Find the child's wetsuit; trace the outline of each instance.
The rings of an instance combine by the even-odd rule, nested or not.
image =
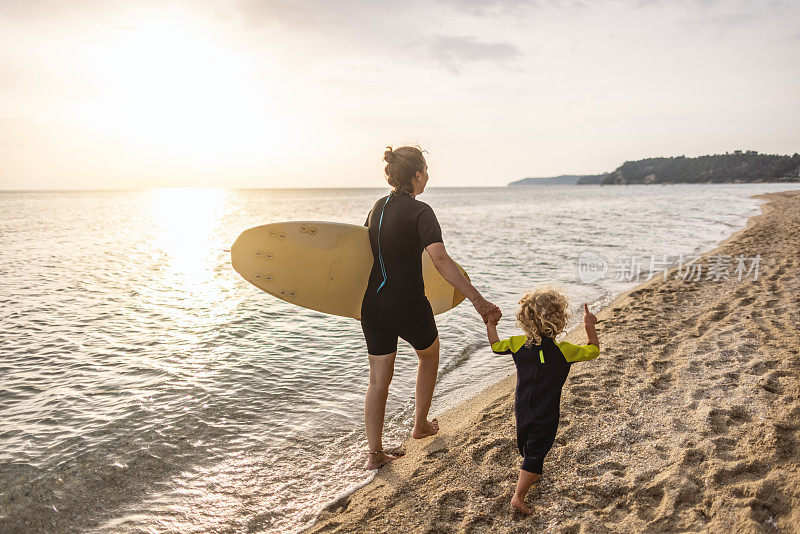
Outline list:
[[[573,362],[595,359],[599,354],[599,348],[593,344],[579,346],[566,342],[556,342],[544,336],[540,345],[525,346],[528,337],[522,335],[495,342],[491,347],[495,354],[512,354],[517,370],[517,381],[515,403],[515,411],[517,427],[517,440],[519,451],[523,458],[522,469],[529,472],[541,474],[545,456],[553,445],[559,421],[561,391]]]

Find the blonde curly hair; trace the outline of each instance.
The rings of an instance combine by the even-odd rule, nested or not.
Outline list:
[[[553,339],[565,329],[569,318],[572,314],[567,297],[549,286],[543,286],[535,289],[531,292],[526,293],[519,301],[519,308],[516,316],[518,326],[524,331],[528,338],[525,344],[527,346],[541,344],[543,336]]]

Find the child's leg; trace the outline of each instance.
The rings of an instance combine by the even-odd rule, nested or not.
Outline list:
[[[532,513],[531,509],[525,505],[525,498],[532,484],[540,479],[540,474],[530,472],[520,469],[519,477],[515,493],[510,504],[523,513],[527,515]]]

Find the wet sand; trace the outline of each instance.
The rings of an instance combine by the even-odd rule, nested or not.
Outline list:
[[[561,420],[556,441],[545,462],[544,476],[526,499],[535,512],[528,518],[512,512],[510,505],[521,459],[516,449],[513,404],[515,379],[513,375],[439,416],[442,429],[436,437],[405,442],[406,456],[380,470],[372,483],[329,506],[309,532],[713,532],[800,532],[800,190],[756,196],[769,200],[746,227],[703,256],[703,265],[715,254],[762,258],[757,280],[751,274],[739,282],[736,276],[718,280],[684,281],[672,269],[666,282],[661,275],[620,296],[597,314],[601,353],[598,360],[574,365],[563,391]],[[567,334],[566,341],[587,343],[582,327]],[[512,320],[504,319],[499,328],[505,338],[514,329]]]

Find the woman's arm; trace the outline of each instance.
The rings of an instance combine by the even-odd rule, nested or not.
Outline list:
[[[437,242],[429,245],[426,248],[436,268],[443,277],[449,283],[471,301],[476,310],[481,316],[486,324],[490,323],[497,324],[502,315],[499,308],[485,299],[463,274],[447,252],[443,243]]]

